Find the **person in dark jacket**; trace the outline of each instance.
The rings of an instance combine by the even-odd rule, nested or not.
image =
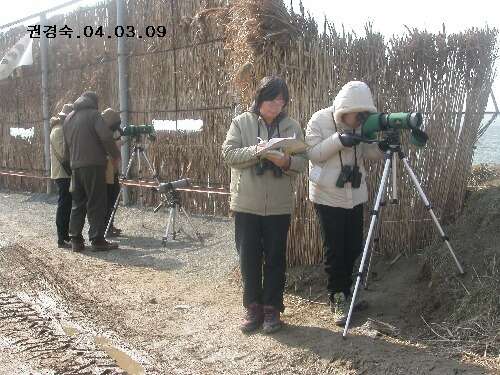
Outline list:
[[[118,164],[120,160],[120,153],[113,139],[113,135],[109,127],[105,125],[101,114],[98,110],[98,98],[96,93],[88,91],[83,93],[73,104],[74,110],[67,117],[63,126],[64,139],[67,147],[65,157],[70,160],[73,188],[72,194],[73,200],[70,222],[70,234],[73,251],[82,251],[85,247],[82,234],[86,215],[90,226],[88,234],[94,251],[108,250],[118,248],[117,244],[106,241],[104,237],[107,200],[105,173],[108,155],[112,158],[114,163]]]

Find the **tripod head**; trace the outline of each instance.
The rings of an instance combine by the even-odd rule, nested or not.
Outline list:
[[[371,144],[375,143],[379,144],[381,149],[397,153],[401,152],[401,128],[391,127],[379,132],[384,136],[380,139],[376,139],[371,137],[367,137],[363,135],[358,135],[354,134],[350,136],[360,142]],[[423,130],[417,129],[412,129],[412,133],[411,135],[412,139],[418,139],[418,143],[417,147],[423,147],[426,143],[428,139],[427,134]],[[412,144],[416,144],[413,141]]]
[[[165,183],[161,183],[156,187],[153,188],[153,190],[161,194],[161,203],[152,211],[156,212],[163,206],[170,207],[181,206],[181,198],[178,189],[186,188],[190,186],[190,178],[185,178],[187,179],[182,179]]]
[[[127,137],[127,142],[131,141],[134,147],[134,148],[145,149],[146,139],[153,143],[156,139],[156,133],[153,125],[128,125],[124,127],[116,129],[119,131],[121,137]]]
[[[177,206],[181,206],[182,200],[181,202],[181,197],[179,191],[175,189],[174,189],[166,191],[160,194],[160,202],[153,210],[154,213],[158,212],[162,207],[172,208]],[[159,191],[155,188],[153,188],[153,191]]]

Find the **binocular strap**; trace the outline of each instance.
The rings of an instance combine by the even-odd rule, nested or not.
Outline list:
[[[357,147],[353,145],[355,158],[354,164],[354,168],[358,166],[357,159]],[[343,170],[344,166],[342,158],[342,153],[343,152],[339,151],[339,157],[341,166],[341,170]],[[336,122],[334,117],[334,113],[332,111],[332,120],[336,131],[338,134],[338,130]],[[354,133],[354,130],[353,131]]]

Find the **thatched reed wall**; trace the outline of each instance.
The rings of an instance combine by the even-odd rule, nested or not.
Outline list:
[[[372,89],[379,109],[386,111],[418,110],[426,113],[425,128],[431,138],[425,149],[407,148],[410,161],[438,215],[446,221],[452,219],[461,208],[473,154],[473,146],[491,86],[496,45],[496,30],[476,30],[450,35],[411,31],[388,41],[368,27],[364,37],[338,31],[330,24],[325,24],[323,32],[318,33],[316,24],[302,14],[288,13],[280,1],[241,0],[232,2],[230,7],[219,1],[138,0],[128,2],[129,24],[142,30],[149,25],[166,25],[168,32],[164,38],[127,39],[130,52],[129,71],[130,123],[149,123],[154,119],[202,118],[205,125],[202,134],[162,134],[148,152],[163,181],[188,176],[203,185],[229,187],[229,174],[221,159],[220,148],[237,103],[247,105],[257,81],[264,75],[279,73],[289,82],[291,94],[290,114],[305,126],[312,113],[331,104],[335,94],[345,82],[355,79],[366,81]],[[99,92],[102,106],[117,106],[116,39],[81,38],[75,48],[75,40],[58,37],[50,42],[50,92],[52,113],[65,101],[72,100],[86,88]],[[22,76],[0,84],[1,168],[43,172],[43,144],[39,65],[23,70]],[[385,254],[392,255],[401,251],[412,251],[425,245],[436,234],[407,176],[402,176],[399,183],[401,204],[384,208],[381,244]],[[318,228],[311,205],[307,200],[307,180],[305,176],[297,183],[296,207],[289,246],[289,264],[318,263],[321,259]],[[105,33],[112,33],[116,19],[114,1],[88,10],[80,10],[50,22],[80,30],[87,25],[105,25]],[[227,214],[227,197],[190,193],[184,195],[187,207],[194,212]],[[9,137],[9,126],[35,126],[35,137],[31,143]],[[1,186],[35,189],[40,188],[40,182],[0,177]],[[4,52],[25,30],[16,30],[0,36],[0,53]],[[370,190],[373,195],[381,173],[381,163],[370,164]],[[156,198],[148,195],[149,203]]]

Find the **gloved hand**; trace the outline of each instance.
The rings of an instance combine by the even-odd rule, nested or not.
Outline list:
[[[359,138],[357,135],[348,133],[343,133],[339,135],[339,137],[340,141],[344,147],[352,147],[358,145],[360,142]]]

